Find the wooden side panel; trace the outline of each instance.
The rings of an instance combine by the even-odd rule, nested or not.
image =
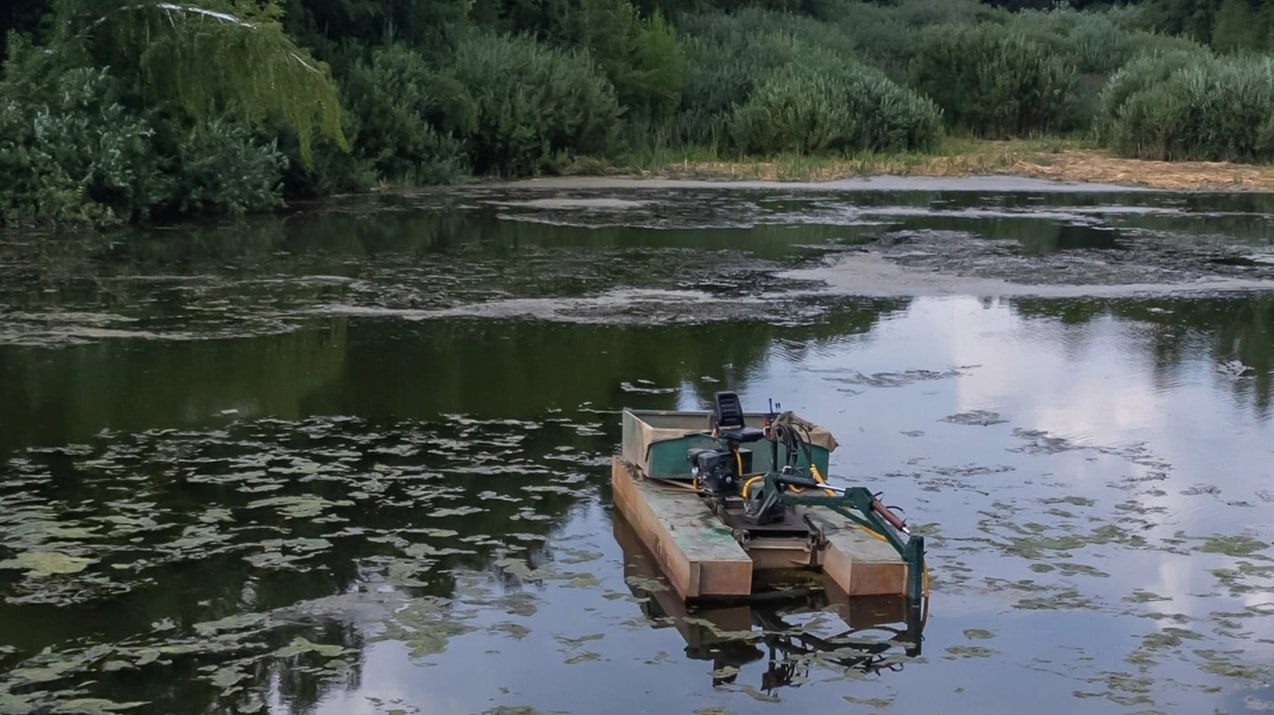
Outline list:
[[[612,475],[615,504],[636,531],[680,596],[687,599],[749,595],[751,591],[752,562],[730,532],[692,492],[659,488],[639,478],[637,469],[617,457],[613,460]]]
[[[870,596],[905,595],[907,567],[901,556],[887,543],[875,538],[848,519],[829,510],[820,510],[811,513],[811,520],[823,530],[829,542],[828,547],[820,553],[819,558],[823,571],[840,586],[848,596]]]
[[[747,606],[729,606],[698,608],[691,615],[686,601],[671,589],[660,588],[647,591],[634,588],[634,593],[648,597],[652,600],[643,606],[653,628],[661,628],[670,624],[678,630],[690,649],[701,652],[717,643],[737,638],[740,632],[750,631],[752,627],[751,609]],[[613,528],[617,542],[623,550],[625,563],[624,570],[626,576],[631,574],[661,581],[666,581],[653,557],[641,542],[638,534],[622,513],[614,515]]]

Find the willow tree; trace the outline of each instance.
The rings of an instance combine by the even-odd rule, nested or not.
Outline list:
[[[97,66],[110,66],[114,75],[133,82],[137,98],[147,108],[191,121],[196,128],[226,117],[257,127],[276,125],[296,134],[302,163],[311,164],[313,139],[321,135],[344,149],[338,91],[327,66],[296,45],[283,30],[281,0],[188,0],[184,2],[162,2],[158,0],[55,0],[52,46],[67,52],[85,54],[82,60]]]

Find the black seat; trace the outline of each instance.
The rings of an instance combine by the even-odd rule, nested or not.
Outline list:
[[[764,432],[759,429],[746,427],[741,403],[736,393],[725,391],[714,393],[714,402],[713,423],[719,439],[739,443],[758,441],[764,437]]]

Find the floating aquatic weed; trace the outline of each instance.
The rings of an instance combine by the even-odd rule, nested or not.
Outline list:
[[[1065,495],[1067,496],[1042,498],[1038,501],[1043,504],[1068,504],[1081,507],[1092,507],[1096,505],[1095,500],[1085,497],[1073,495]]]
[[[1081,564],[1065,561],[1056,563],[1057,569],[1064,575],[1068,576],[1081,575],[1103,578],[1107,578],[1111,575],[1107,573],[1087,564]]]
[[[591,589],[601,584],[592,574],[584,574],[578,574],[574,576],[567,582],[567,586],[571,588],[578,588]]]
[[[1029,559],[1038,559],[1053,551],[1071,551],[1083,548],[1089,543],[1086,539],[1080,536],[1058,536],[1054,537],[1038,535],[1036,536],[1010,537],[1009,543],[1003,547],[1010,554]]]
[[[992,411],[978,410],[949,415],[943,418],[942,421],[956,424],[984,426],[1007,423],[1007,420],[1003,419],[1000,414]]]
[[[228,667],[208,666],[210,675],[206,678],[208,683],[224,694],[241,681],[248,679],[252,676],[237,665]]]
[[[1133,603],[1144,603],[1160,601],[1169,601],[1173,599],[1141,589],[1135,589],[1132,593],[1124,597],[1125,601]]]
[[[855,370],[823,370],[818,372],[832,373],[836,376],[823,377],[825,381],[860,386],[895,388],[907,386],[917,382],[939,380],[966,375],[971,366],[965,366],[943,371],[920,369],[911,369],[899,372],[879,372],[868,375]]]
[[[1018,448],[1011,449],[1010,451],[1036,455],[1056,454],[1072,450],[1077,448],[1073,443],[1063,438],[1049,436],[1047,432],[1017,428],[1013,432],[1014,436],[1030,441],[1029,444]]]
[[[655,593],[669,590],[669,586],[667,582],[663,580],[639,575],[629,575],[625,577],[625,582],[631,587],[640,591]]]
[[[954,645],[946,647],[945,651],[948,655],[949,659],[970,658],[986,658],[998,655],[998,652],[992,649],[977,646],[959,645]]]
[[[494,625],[489,628],[490,631],[503,634],[516,640],[521,640],[530,635],[531,630],[525,626],[509,621],[505,621]]]
[[[1274,700],[1268,700],[1252,696],[1246,696],[1243,702],[1244,707],[1253,712],[1264,711],[1274,711]]]
[[[292,640],[288,645],[274,651],[273,656],[280,658],[292,658],[307,653],[313,652],[325,657],[336,657],[345,652],[344,646],[334,644],[330,645],[312,643],[303,637],[299,636]]]
[[[407,546],[403,551],[407,556],[415,558],[452,555],[458,555],[475,554],[478,552],[468,549],[463,549],[448,547],[436,547],[429,544],[420,543]]]
[[[752,630],[729,630],[722,628],[721,624],[710,619],[696,616],[687,616],[677,619],[686,624],[702,626],[708,630],[714,637],[725,640],[748,641],[759,640],[763,634]]]
[[[79,573],[96,561],[92,559],[72,556],[64,553],[35,551],[20,553],[16,558],[0,561],[0,569],[15,569],[24,570],[29,578],[43,578],[55,575]]]
[[[739,690],[747,695],[754,700],[761,702],[777,703],[782,702],[781,698],[776,695],[761,692],[751,685],[745,684],[739,686]]]
[[[842,698],[851,704],[863,705],[876,710],[883,710],[889,707],[893,704],[893,700],[884,698],[861,698],[847,695]]]
[[[1090,597],[1073,588],[1064,588],[1056,591],[1046,596],[1021,598],[1014,604],[1015,608],[1027,610],[1072,610],[1091,609],[1096,606],[1096,602]]]
[[[1148,634],[1142,638],[1142,647],[1151,650],[1159,650],[1167,648],[1179,648],[1186,640],[1198,640],[1203,637],[1195,631],[1170,626]]]
[[[483,508],[475,506],[466,506],[462,507],[438,509],[426,515],[435,518],[440,518],[456,516],[463,516],[481,513],[487,510]]]
[[[579,647],[586,643],[603,639],[606,635],[600,632],[595,634],[590,634],[573,638],[561,635],[554,635],[554,640],[568,648],[574,648]]]
[[[1202,670],[1209,673],[1235,679],[1259,686],[1267,684],[1274,680],[1274,664],[1245,662],[1245,654],[1241,651],[1218,651],[1210,649],[1197,649],[1192,652],[1204,660]]]
[[[419,659],[445,652],[450,638],[477,630],[476,626],[463,621],[473,613],[455,612],[450,608],[453,602],[448,599],[430,598],[413,599],[393,613],[385,622],[385,629],[377,639],[401,641],[406,645],[412,658]]]
[[[1207,553],[1217,553],[1232,556],[1254,556],[1259,552],[1269,548],[1269,544],[1245,535],[1214,535],[1198,539],[1203,542],[1195,550]]]
[[[298,565],[331,548],[331,543],[325,539],[311,538],[300,538],[288,540],[281,539],[264,541],[258,544],[262,551],[244,556],[244,560],[259,569],[283,569],[301,571],[308,570],[308,567]]]
[[[321,497],[310,495],[272,497],[253,501],[245,506],[250,509],[274,507],[281,517],[292,519],[311,519],[321,515],[329,508],[341,506],[353,506],[354,502],[346,500],[329,501]]]

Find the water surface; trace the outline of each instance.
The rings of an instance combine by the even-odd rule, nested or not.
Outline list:
[[[351,202],[243,224],[95,236],[3,236],[0,271],[0,711],[67,710],[345,712],[1257,712],[1274,708],[1274,405],[1274,316],[1272,202],[1268,197],[1076,192],[830,191],[657,186],[650,188],[484,188]],[[895,603],[840,600],[814,575],[785,581],[781,600],[682,610],[612,508],[608,477],[622,407],[696,409],[727,387],[757,409],[772,397],[837,434],[832,474],[884,493],[928,540],[933,589],[922,628],[908,627]],[[869,259],[896,266],[904,282],[889,291],[825,287],[818,271],[851,269]],[[986,292],[989,278],[1017,288]]]

